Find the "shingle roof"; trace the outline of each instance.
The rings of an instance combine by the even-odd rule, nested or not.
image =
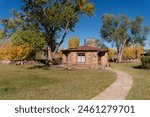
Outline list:
[[[109,51],[107,50],[106,50],[94,47],[85,45],[83,46],[81,46],[75,49],[71,49],[61,50],[65,52],[78,51]]]

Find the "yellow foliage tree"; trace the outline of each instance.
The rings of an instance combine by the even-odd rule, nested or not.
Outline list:
[[[32,50],[32,48],[31,48],[27,45],[21,45],[19,46],[14,46],[16,54],[17,54],[15,57],[15,59],[20,59],[18,60],[25,59],[28,57]]]
[[[139,58],[140,57],[143,52],[144,54],[144,47],[142,46],[136,46],[136,50],[135,54],[136,58]]]
[[[78,48],[79,46],[79,42],[80,44],[79,40],[80,41],[78,37],[70,37],[69,41],[68,42],[68,47],[69,49]]]
[[[140,57],[140,56],[144,51],[144,47],[142,46],[133,45],[135,46],[126,47],[124,48],[123,53],[123,57],[126,59],[135,59]]]
[[[108,58],[111,59],[113,58],[114,54],[114,50],[111,48],[107,49],[109,50],[108,53]]]
[[[28,45],[14,46],[9,42],[5,42],[5,44],[4,42],[2,46],[1,44],[0,51],[0,59],[3,60],[22,60],[27,58],[30,53],[32,49],[31,48],[30,49]]]
[[[8,60],[12,59],[15,55],[15,53],[13,53],[12,49],[13,51],[13,48],[10,44],[9,42],[5,42],[2,46],[1,44],[0,51],[0,59],[3,60]]]

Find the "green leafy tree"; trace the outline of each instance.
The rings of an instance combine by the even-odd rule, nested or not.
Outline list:
[[[75,25],[79,20],[79,15],[83,15],[92,16],[94,11],[94,7],[92,3],[91,3],[87,0],[20,0],[23,2],[23,6],[22,9],[24,13],[25,16],[26,14],[26,21],[29,23],[35,24],[44,35],[48,46],[49,48],[48,50],[52,52],[47,52],[53,54],[50,56],[49,54],[49,58],[51,59],[51,62],[54,58],[62,43],[63,43],[68,32],[69,31],[73,31],[73,29]],[[62,33],[62,37],[61,35]]]
[[[4,38],[5,37],[9,37],[19,29],[25,26],[25,24],[23,16],[22,17],[21,13],[17,12],[16,10],[12,10],[10,14],[11,14],[12,18],[9,19],[5,18],[1,19],[0,21],[0,25],[3,27],[1,31],[0,32],[0,39]]]
[[[136,44],[143,45],[145,41],[149,31],[149,27],[145,26],[142,25],[143,21],[143,18],[141,17],[136,17],[132,20],[128,20],[130,19],[126,16],[124,15],[117,16],[110,14],[106,14],[101,17],[102,21],[102,26],[100,30],[101,37],[106,41],[109,42],[111,42],[116,46],[117,50],[119,63],[120,62],[122,61],[123,50],[126,45],[131,44]]]
[[[40,51],[44,47],[45,43],[45,38],[41,32],[39,32],[39,31],[36,27],[32,26],[28,27],[27,27],[19,30],[14,33],[11,37],[11,41],[13,45],[18,46],[24,45],[28,45],[29,48],[31,48],[30,57],[33,59],[35,59],[36,53]]]
[[[97,39],[96,38],[95,43],[97,48],[105,49],[109,48],[101,41],[103,40]]]
[[[70,37],[69,41],[68,42],[68,47],[69,49],[78,48],[79,47],[80,39],[77,37]]]
[[[2,39],[4,37],[5,33],[4,29],[3,31],[2,29],[0,32],[0,39]]]
[[[11,13],[12,18],[9,19],[5,18],[1,19],[0,22],[1,26],[3,27],[1,31],[0,32],[0,37],[1,39],[6,37],[10,38],[13,45],[19,47],[24,47],[25,44],[26,46],[27,47],[31,49],[26,49],[30,51],[31,52],[27,52],[29,56],[25,58],[27,58],[31,57],[33,60],[35,57],[36,53],[42,49],[45,44],[45,36],[39,30],[36,25],[29,23],[26,22],[27,19],[23,15],[23,14],[16,11],[17,10],[12,10]]]

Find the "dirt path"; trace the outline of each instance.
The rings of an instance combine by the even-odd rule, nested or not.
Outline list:
[[[126,97],[128,93],[132,86],[133,82],[132,77],[128,74],[122,71],[115,70],[110,68],[107,69],[110,70],[116,73],[117,75],[117,80],[105,90],[105,91],[93,98],[91,99],[94,100],[125,100]]]

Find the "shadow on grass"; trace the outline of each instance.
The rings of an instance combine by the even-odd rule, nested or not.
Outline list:
[[[30,70],[33,69],[38,69],[47,70],[55,68],[60,68],[64,71],[74,71],[75,69],[74,68],[70,69],[68,69],[68,67],[59,66],[53,65],[48,65],[44,64],[46,65],[35,65],[26,69]]]
[[[39,69],[48,70],[50,67],[50,65],[37,65],[33,66],[29,68],[28,69],[28,70],[33,69]]]
[[[133,66],[133,68],[138,69],[145,70],[149,70],[149,68],[147,68],[141,65],[136,65],[138,66]]]

